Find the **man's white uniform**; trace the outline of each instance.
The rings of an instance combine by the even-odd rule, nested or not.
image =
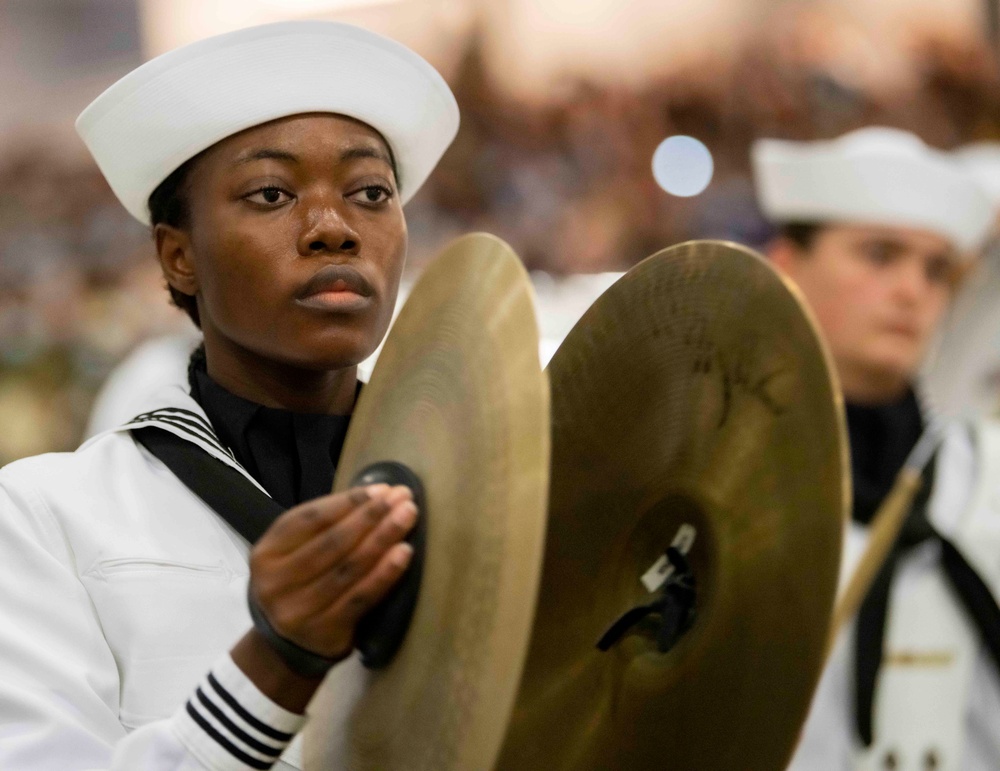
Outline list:
[[[834,771],[895,769],[902,771],[994,771],[1000,767],[1000,678],[973,625],[959,605],[940,567],[939,544],[927,542],[900,560],[891,590],[885,651],[876,693],[873,746],[864,751],[855,735],[853,691],[853,627],[843,630],[822,678],[791,771]],[[990,421],[974,425],[953,424],[938,455],[934,488],[929,504],[929,516],[936,529],[951,540],[1000,598],[1000,424]],[[852,522],[846,539],[842,579],[849,578],[866,545],[868,528]]]

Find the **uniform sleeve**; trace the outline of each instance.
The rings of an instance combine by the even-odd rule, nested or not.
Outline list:
[[[127,733],[118,718],[120,684],[116,662],[103,635],[100,622],[83,584],[78,579],[71,549],[40,495],[19,488],[13,492],[0,474],[0,768],[21,771],[235,771],[271,768],[303,723],[304,718],[284,710],[261,693],[226,654],[219,659],[184,705],[171,717]]]

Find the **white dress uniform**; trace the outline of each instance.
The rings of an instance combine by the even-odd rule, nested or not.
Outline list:
[[[172,386],[153,400],[151,413],[138,423],[94,437],[74,453],[52,454],[16,461],[0,471],[0,692],[0,768],[12,771],[147,771],[269,768],[277,756],[259,746],[282,750],[305,722],[261,694],[226,654],[251,626],[246,602],[249,544],[132,437],[128,429],[153,425],[186,439],[256,483],[218,442],[200,406],[182,388]],[[285,767],[299,768],[294,748]]]
[[[994,771],[1000,767],[1000,674],[982,643],[978,631],[959,606],[940,565],[939,543],[925,543],[899,561],[891,592],[883,661],[875,702],[873,746],[864,751],[855,735],[853,683],[853,626],[841,634],[820,683],[804,733],[788,771]],[[951,540],[1000,599],[1000,424],[990,421],[974,425],[953,424],[937,457],[936,482],[929,503],[929,517],[936,529]],[[842,579],[848,579],[865,549],[868,528],[852,522],[847,534]]]
[[[246,601],[249,544],[124,429],[95,436],[75,453],[46,455],[13,463],[0,472],[0,764],[2,771],[238,771],[299,766],[292,741],[304,721],[271,701],[235,666],[227,652],[251,627]],[[401,204],[419,189],[457,133],[460,114],[452,92],[434,68],[408,48],[361,28],[330,22],[302,21],[264,25],[206,39],[157,57],[113,84],[81,114],[75,126],[122,205],[143,224],[150,224],[149,196],[178,167],[226,137],[274,119],[320,111],[352,117],[379,131],[393,155]],[[152,405],[155,411],[129,427],[154,426],[175,433],[252,480],[218,441],[203,411],[184,389],[176,387]]]

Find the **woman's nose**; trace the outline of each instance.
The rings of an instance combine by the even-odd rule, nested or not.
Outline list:
[[[298,240],[298,251],[303,256],[309,256],[319,253],[336,253],[357,254],[360,248],[359,235],[346,219],[343,212],[332,202],[325,202],[309,209],[306,215],[306,221]]]

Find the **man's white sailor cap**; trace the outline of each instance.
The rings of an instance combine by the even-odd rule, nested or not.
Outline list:
[[[989,197],[996,211],[1000,212],[1000,142],[979,142],[959,147],[954,153],[959,162],[977,179]]]
[[[950,154],[927,146],[918,136],[898,129],[871,127],[857,130],[830,141],[797,142],[771,139],[757,140],[751,149],[755,186],[761,209],[772,222],[851,223],[918,228],[942,235],[963,253],[980,247],[989,230],[994,214],[986,193],[968,171]]]
[[[76,128],[117,197],[131,214],[144,223],[149,224],[148,197],[165,178],[185,162],[222,139],[251,127],[294,114],[321,112],[341,114],[360,120],[380,132],[392,150],[398,171],[401,203],[405,203],[422,185],[458,132],[459,110],[453,94],[439,73],[420,56],[397,42],[353,25],[323,21],[292,21],[249,28],[198,41],[155,58],[119,80],[89,105],[77,119]]]

